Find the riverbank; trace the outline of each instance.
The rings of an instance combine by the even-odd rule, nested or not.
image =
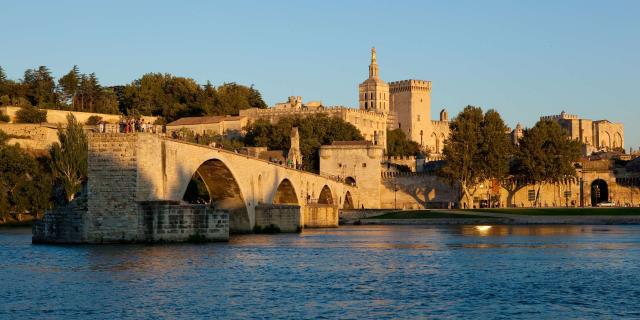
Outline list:
[[[574,209],[494,209],[472,210],[430,210],[398,211],[390,212],[375,216],[345,222],[345,224],[378,225],[466,225],[470,224],[479,225],[534,225],[538,224],[553,225],[609,225],[640,224],[640,211],[636,208],[578,208]]]

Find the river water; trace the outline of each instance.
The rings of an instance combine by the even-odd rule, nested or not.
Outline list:
[[[591,318],[640,318],[640,226],[348,226],[335,229],[306,230],[299,234],[233,236],[229,243],[200,244],[68,246],[31,245],[29,229],[0,229],[0,319],[37,319],[206,318],[296,318],[450,318],[501,319],[524,318],[542,319]]]

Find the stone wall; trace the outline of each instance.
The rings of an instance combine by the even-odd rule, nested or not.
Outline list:
[[[383,177],[380,187],[380,208],[414,209],[433,208],[444,208],[449,207],[450,203],[457,202],[457,191],[438,177],[432,174],[426,174],[408,173],[406,174],[391,175]]]
[[[32,232],[32,243],[81,243],[87,241],[85,234],[85,218],[87,211],[87,197],[85,195],[66,205],[55,208],[46,212],[41,220],[35,221]]]
[[[58,142],[57,127],[52,125],[40,124],[16,124],[0,123],[0,130],[8,134],[18,136],[18,138],[12,138],[7,142],[10,144],[19,144],[23,149],[48,150],[53,143]]]
[[[309,228],[315,228],[338,227],[339,219],[338,206],[330,204],[310,204],[304,207],[304,227]]]
[[[255,227],[264,228],[273,225],[278,227],[281,232],[299,232],[302,226],[301,211],[301,207],[297,205],[277,204],[260,204],[255,207]]]
[[[88,216],[87,237],[99,242],[124,241],[128,240],[135,241],[141,241],[137,226],[141,224],[135,197],[137,188],[137,176],[136,135],[132,134],[127,135],[121,134],[95,134],[89,136],[88,187],[89,198],[88,203]]]
[[[229,215],[227,211],[223,210],[218,210],[212,207],[205,205],[189,205],[155,201],[153,202],[145,202],[140,204],[140,213],[142,217],[141,233],[144,235],[144,241],[149,242],[172,242],[195,241],[227,241],[229,237]]]
[[[117,123],[120,119],[121,116],[116,114],[108,114],[84,112],[49,109],[41,109],[47,111],[47,123],[56,124],[66,124],[67,120],[66,118],[69,113],[73,114],[79,123],[83,124],[92,116],[100,116],[105,121],[111,123]],[[0,107],[0,111],[9,116],[12,122],[15,122],[16,117],[16,113],[21,107],[7,106],[5,107]],[[149,116],[141,116],[148,123],[153,123],[158,117]]]

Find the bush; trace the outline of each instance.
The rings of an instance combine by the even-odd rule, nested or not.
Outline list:
[[[42,123],[47,121],[47,110],[41,110],[35,107],[31,106],[24,106],[16,112],[16,123]]]
[[[162,117],[158,117],[153,123],[153,125],[166,125],[167,123],[166,119]]]
[[[10,117],[7,115],[0,113],[0,122],[10,122]]]
[[[90,116],[85,123],[87,125],[97,125],[101,122],[103,118],[101,116],[93,115],[94,116]]]

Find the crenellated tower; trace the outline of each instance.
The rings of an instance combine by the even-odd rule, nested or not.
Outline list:
[[[430,111],[431,81],[419,80],[404,80],[389,83],[390,91],[390,112],[395,115],[395,119],[394,123],[390,123],[389,129],[401,128],[411,140],[417,142],[423,147],[427,147],[433,139],[433,131]]]

